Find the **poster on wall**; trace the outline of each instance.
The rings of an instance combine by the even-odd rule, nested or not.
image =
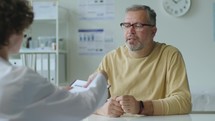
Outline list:
[[[78,42],[79,46],[79,54],[82,55],[102,55],[111,50],[114,48],[113,36],[112,33],[108,32],[105,32],[104,29],[80,29],[78,30],[79,38]]]
[[[79,12],[80,17],[79,15],[80,20],[96,20],[113,19],[114,17],[114,1],[116,0],[79,0],[78,3],[79,1],[78,5],[80,14]]]

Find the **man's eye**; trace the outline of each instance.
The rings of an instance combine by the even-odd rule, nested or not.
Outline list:
[[[142,27],[144,25],[140,24],[137,24],[134,26],[138,27]]]
[[[125,27],[130,27],[132,25],[128,24],[124,24]]]

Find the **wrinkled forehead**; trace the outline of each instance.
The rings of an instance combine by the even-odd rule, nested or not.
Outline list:
[[[148,22],[148,17],[146,12],[142,10],[137,10],[139,11],[128,11],[125,15],[124,22],[137,23],[137,22],[146,23]]]

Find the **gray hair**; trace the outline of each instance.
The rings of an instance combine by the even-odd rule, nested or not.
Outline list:
[[[147,15],[148,15],[149,23],[156,26],[156,15],[155,11],[148,6],[144,5],[134,5],[126,9],[126,12],[133,11],[137,11],[141,10],[146,11]]]

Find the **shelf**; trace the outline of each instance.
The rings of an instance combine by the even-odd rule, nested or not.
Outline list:
[[[34,21],[32,25],[25,32],[26,36],[23,40],[23,44],[21,49],[17,57],[20,61],[20,65],[28,66],[39,73],[46,78],[52,83],[57,86],[61,83],[65,83],[67,75],[66,67],[67,63],[67,46],[66,44],[68,40],[68,32],[69,28],[68,24],[70,16],[68,10],[64,8],[59,5],[60,0],[46,1],[47,0],[39,1],[35,1],[31,0],[32,2],[33,8],[35,15]],[[19,61],[14,60],[16,64]]]
[[[28,54],[26,53],[31,54],[43,54],[47,53],[54,54],[59,53],[63,54],[66,53],[64,54],[68,53],[64,50],[62,50],[56,51],[58,50],[44,49],[21,49],[19,53],[21,54],[24,53]]]

